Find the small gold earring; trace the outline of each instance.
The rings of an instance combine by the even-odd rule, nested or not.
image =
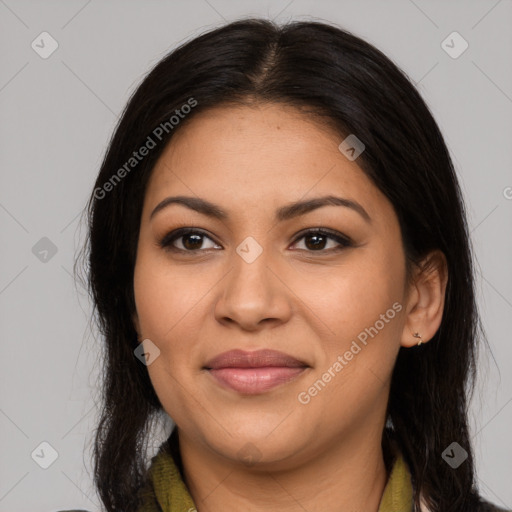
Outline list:
[[[415,337],[420,339],[420,340],[417,345],[418,346],[420,346],[422,344],[422,340],[420,334],[417,332],[416,332],[412,335]]]

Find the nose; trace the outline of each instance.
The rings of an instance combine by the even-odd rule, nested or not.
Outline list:
[[[231,269],[221,282],[220,296],[215,305],[215,316],[218,321],[226,325],[235,324],[245,331],[255,331],[269,325],[280,325],[288,321],[291,315],[292,307],[292,294],[279,270],[280,266],[278,261],[270,259],[270,250],[264,250],[253,262],[248,262],[237,253],[233,253]]]

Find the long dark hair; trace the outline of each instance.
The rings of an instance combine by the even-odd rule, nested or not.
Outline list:
[[[154,165],[174,133],[198,113],[213,106],[274,102],[293,106],[338,130],[341,138],[354,133],[366,146],[356,163],[392,203],[399,220],[409,270],[431,251],[439,248],[446,257],[449,272],[442,323],[433,339],[419,348],[400,350],[392,377],[388,409],[389,422],[382,439],[395,438],[413,474],[415,510],[419,510],[420,491],[433,512],[480,510],[475,480],[473,455],[468,429],[468,405],[474,385],[477,341],[485,338],[476,307],[473,262],[463,199],[449,153],[435,120],[411,81],[389,58],[367,42],[333,25],[317,22],[294,22],[281,26],[264,19],[243,19],[207,32],[172,51],[151,70],[129,100],[111,140],[87,207],[89,230],[84,248],[87,255],[89,287],[101,333],[105,340],[101,415],[94,443],[94,481],[106,510],[129,512],[137,508],[135,497],[147,471],[147,441],[154,423],[164,411],[149,380],[147,368],[133,355],[139,341],[131,317],[135,310],[133,276],[141,213],[146,186]],[[454,440],[466,450],[468,459],[455,470],[443,460],[442,453]],[[144,158],[132,160],[133,154],[151,139],[153,146]]]

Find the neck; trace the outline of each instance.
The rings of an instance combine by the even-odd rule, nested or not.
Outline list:
[[[367,512],[377,512],[388,476],[381,446],[381,436],[360,432],[340,440],[311,457],[287,468],[276,471],[256,465],[248,467],[239,461],[220,456],[212,451],[202,449],[180,430],[179,444],[186,484],[199,512],[220,512],[227,509],[260,512],[277,509],[281,512],[343,511],[363,510]]]

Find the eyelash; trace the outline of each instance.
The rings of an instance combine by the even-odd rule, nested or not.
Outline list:
[[[337,252],[345,248],[354,246],[353,241],[348,237],[336,231],[323,228],[316,228],[300,232],[293,242],[293,245],[309,235],[320,235],[331,239],[340,244],[340,246],[334,248],[317,250],[299,249],[301,251],[312,253],[329,254],[333,252]],[[200,230],[189,228],[180,228],[167,234],[158,241],[158,246],[166,251],[192,254],[205,251],[205,249],[198,249],[192,250],[180,249],[172,245],[173,242],[185,235],[199,235],[208,238],[218,245],[213,239],[204,232]]]

